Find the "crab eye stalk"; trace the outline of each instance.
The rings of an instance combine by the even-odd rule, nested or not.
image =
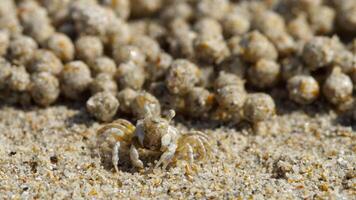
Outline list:
[[[176,114],[174,110],[170,109],[167,113],[166,115],[166,119],[170,122],[175,116]]]
[[[152,117],[153,115],[151,111],[150,106],[154,106],[151,104],[146,104],[145,106],[144,104],[144,108],[145,116],[148,117]]]

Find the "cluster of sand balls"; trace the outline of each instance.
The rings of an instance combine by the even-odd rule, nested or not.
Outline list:
[[[41,106],[48,106],[56,102],[61,98],[78,101],[85,99],[88,112],[98,120],[108,122],[121,115],[130,115],[137,119],[144,117],[148,110],[154,114],[160,114],[162,110],[173,109],[180,114],[190,117],[236,123],[245,120],[254,124],[271,118],[275,115],[276,106],[269,92],[275,87],[283,87],[288,95],[290,100],[298,104],[310,104],[324,98],[337,110],[356,110],[353,102],[356,77],[356,0],[262,0],[258,1],[200,0],[8,0],[0,0],[0,92],[1,100],[8,103],[19,103],[27,105],[33,102]]]

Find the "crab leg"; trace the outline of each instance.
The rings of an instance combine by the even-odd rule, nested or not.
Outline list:
[[[189,144],[187,144],[187,152],[186,152],[188,159],[189,165],[193,165],[194,161],[194,154],[192,146]]]
[[[200,139],[199,143],[203,143],[203,145],[208,152],[212,151],[211,150],[211,145],[209,141],[209,137],[203,133],[199,131],[192,131],[184,135],[184,136],[188,137],[193,136],[199,136],[198,139],[199,141]]]
[[[117,120],[112,123],[105,126],[98,130],[98,134],[102,134],[104,133],[113,135],[117,140],[122,141],[122,140],[129,141],[131,140],[133,136],[133,132],[135,131],[135,126],[134,126],[129,122],[125,120],[119,119],[121,120]]]
[[[130,150],[130,159],[132,163],[135,167],[141,168],[145,167],[143,165],[143,163],[139,158],[139,154],[135,146],[133,145],[131,145]]]
[[[207,152],[206,148],[205,147],[205,146],[200,138],[196,138],[195,142],[198,147],[199,156],[202,158],[204,158],[206,156]]]
[[[118,142],[120,141],[116,142],[112,151],[112,162],[114,166],[116,172],[118,173],[119,169],[118,171],[118,166],[119,156],[120,142]]]
[[[101,134],[110,135],[114,137],[116,141],[112,150],[112,162],[114,166],[116,172],[119,172],[117,164],[118,165],[121,142],[122,142],[130,144],[134,135],[133,134],[135,130],[135,126],[134,126],[128,121],[123,119],[119,119],[107,125],[98,130],[98,134]]]
[[[159,160],[156,164],[155,168],[158,168],[163,163],[162,168],[165,169],[172,159],[176,151],[177,147],[177,145],[172,143],[167,147],[166,151],[161,155],[161,156]]]

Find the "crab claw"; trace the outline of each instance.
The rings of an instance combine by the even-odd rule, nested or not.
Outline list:
[[[172,144],[170,145],[169,145],[165,152],[162,154],[158,162],[156,163],[155,168],[158,168],[162,163],[162,168],[165,169],[171,161],[174,156],[177,146],[176,144]]]

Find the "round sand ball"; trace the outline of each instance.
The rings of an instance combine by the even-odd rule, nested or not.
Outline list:
[[[152,62],[148,63],[145,69],[148,75],[147,78],[151,81],[155,81],[164,77],[169,68],[170,67],[173,60],[173,59],[169,54],[162,52],[155,61],[150,61]]]
[[[232,85],[236,85],[242,87],[240,88],[244,88],[245,81],[241,78],[238,76],[234,74],[225,72],[226,71],[221,71],[215,81],[214,84],[215,89],[217,90],[226,86]]]
[[[164,0],[131,0],[130,2],[131,8],[131,12],[132,16],[137,17],[142,17],[149,16],[154,14],[162,7],[163,3]]]
[[[353,54],[352,52],[345,49],[346,50],[340,50],[335,52],[335,55],[333,61],[333,65],[338,66],[341,68],[344,73],[348,74],[352,72],[353,68],[355,68],[356,66],[356,54]]]
[[[178,59],[173,61],[171,67],[170,67],[166,76],[166,81],[165,79],[167,89],[173,94],[175,94],[184,95],[198,83],[200,78],[200,71],[198,67],[193,63],[185,59]]]
[[[25,34],[30,36],[40,44],[44,44],[47,39],[53,34],[55,30],[51,23],[50,24],[50,20],[48,17],[47,12],[43,7],[37,6],[37,8],[33,8],[33,10],[29,10],[32,8],[26,8],[19,5],[17,9],[22,11],[23,12],[18,12],[21,23],[24,28],[24,32]],[[25,1],[28,2],[32,2],[30,1]]]
[[[7,30],[0,30],[0,56],[2,56],[6,54],[10,41],[10,36]]]
[[[7,15],[14,14],[15,11],[16,13],[16,5],[14,1],[1,1],[0,6],[0,13],[5,14],[9,14]]]
[[[270,36],[269,38],[273,44],[274,44],[278,52],[278,53],[281,57],[292,54],[298,49],[298,45],[295,41],[292,36],[285,32],[282,32],[282,33]]]
[[[227,44],[229,48],[232,55],[238,55],[238,56],[242,54],[243,53],[243,49],[241,45],[241,38],[242,40],[241,36],[234,36],[232,37],[227,40]]]
[[[90,1],[81,1],[73,2],[73,6],[71,6],[71,11],[70,16],[74,23],[76,29],[78,33],[89,35],[96,35],[101,36],[105,35],[108,31],[115,15],[112,10],[103,7],[97,4],[96,1]]]
[[[91,92],[93,95],[97,93],[105,91],[110,92],[114,94],[116,94],[118,87],[115,81],[111,75],[106,73],[103,73],[99,74],[95,77],[90,85],[90,88]]]
[[[117,18],[112,21],[110,26],[107,28],[109,28],[108,31],[106,38],[106,43],[109,47],[113,48],[113,45],[121,44],[125,44],[129,42],[133,35],[131,30],[127,22],[119,18]]]
[[[277,13],[273,11],[269,10],[264,10],[266,11],[260,11],[253,15],[252,22],[252,26],[263,33],[268,37],[269,37],[283,33],[286,31],[286,25],[283,17]]]
[[[202,35],[198,35],[198,36],[194,41],[194,49],[197,56],[199,58],[203,61],[207,63],[212,63],[219,64],[227,58],[230,54],[229,48],[228,48],[226,43],[223,39],[207,36]]]
[[[270,95],[263,93],[254,93],[248,95],[243,107],[243,110],[245,118],[249,121],[253,123],[255,123],[266,120],[270,118],[275,115],[275,105],[274,101]]]
[[[331,37],[329,37],[330,41],[330,44],[333,50],[334,50],[334,55],[339,51],[343,51],[347,50],[347,46],[345,45],[343,41],[341,41],[340,37],[338,35],[334,35]],[[333,58],[335,59],[335,55],[334,56]]]
[[[42,72],[34,74],[31,77],[31,83],[30,92],[32,97],[37,104],[43,106],[47,106],[55,102],[57,99],[60,93],[59,82],[57,78],[51,74],[47,72]]]
[[[71,0],[41,0],[40,2],[43,7],[47,10],[49,17],[50,15],[51,23],[55,26],[60,25],[67,19],[69,10],[68,7],[70,6]]]
[[[259,32],[257,31],[253,31],[243,36],[242,41],[241,39],[242,55],[243,59],[246,61],[254,63],[262,59],[275,60],[277,59],[278,55],[277,51],[273,44],[263,35]]]
[[[330,64],[333,60],[335,52],[334,51],[332,41],[331,39],[327,37],[317,36],[308,41],[304,46],[302,53],[302,55],[303,59],[307,66],[310,70],[315,70],[319,68],[321,68]]]
[[[84,62],[80,61],[74,61],[67,63],[64,67],[62,73],[60,74],[61,86],[61,90],[64,94],[67,97],[73,99],[79,99],[81,96],[83,92],[87,90],[92,80],[89,68]]]
[[[17,13],[21,21],[21,23],[24,28],[24,33],[25,33],[35,39],[38,43],[43,44],[44,40],[45,41],[54,33],[54,29],[51,24],[50,20],[48,16],[47,10],[39,5],[34,1],[23,1],[18,3],[18,10],[22,11]]]
[[[191,6],[190,6],[188,2],[180,1],[175,1],[175,2],[168,5],[163,9],[161,14],[160,17],[160,18],[165,20],[166,21],[170,21],[175,19],[178,18],[185,20],[188,20],[192,18],[193,14],[193,10]]]
[[[2,29],[7,29],[9,32],[10,33],[14,35],[21,34],[23,28],[21,25],[17,16],[17,12],[15,2],[13,1],[0,1],[0,12],[1,14],[0,27],[2,27]]]
[[[351,99],[352,98],[353,84],[349,76],[343,73],[342,73],[340,68],[334,68],[332,72],[329,76],[325,81],[323,85],[323,93],[325,97],[326,97],[328,101],[335,105],[340,105],[345,103]]]
[[[7,82],[8,80],[11,75],[12,67],[10,63],[6,60],[4,58],[0,57],[0,90],[5,88],[7,84]]]
[[[141,35],[146,35],[150,37],[151,36],[147,35],[147,30],[148,24],[151,22],[145,21],[137,20],[139,21],[135,21],[131,23],[129,23],[130,30],[137,35],[143,36]]]
[[[197,33],[199,35],[203,37],[213,38],[218,39],[223,39],[223,30],[221,25],[218,20],[212,18],[206,17],[199,19],[194,25],[194,29]]]
[[[66,62],[72,61],[74,59],[75,49],[74,45],[70,38],[66,35],[61,33],[55,33],[47,40],[46,47],[56,55],[61,61]]]
[[[117,67],[115,63],[112,59],[108,57],[102,56],[103,57],[98,57],[93,60],[89,65],[91,71],[94,77],[101,73],[105,73],[109,75],[114,76],[114,75],[116,71]]]
[[[98,57],[102,56],[104,48],[102,43],[100,39],[98,37],[92,36],[83,36],[78,39],[77,39],[75,43],[76,55],[77,58],[85,61],[88,62]]]
[[[144,91],[141,92],[140,91],[131,103],[131,110],[134,116],[140,119],[144,118],[148,113],[147,112],[155,116],[160,116],[161,112],[161,108],[159,100],[156,97],[149,93]]]
[[[9,57],[11,58],[12,62],[21,65],[25,64],[31,60],[35,51],[38,47],[37,43],[30,37],[21,35],[16,37],[10,42],[9,47]]]
[[[117,99],[118,99],[120,103],[120,107],[119,108],[120,112],[126,113],[127,114],[131,114],[132,112],[131,108],[131,104],[136,97],[138,93],[138,92],[130,88],[126,88],[117,93]]]
[[[182,19],[177,18],[179,19],[174,19],[169,25],[170,34],[169,35],[167,39],[168,39],[169,50],[173,56],[177,57],[192,58],[194,57],[194,53],[193,42],[196,37],[197,33],[191,30],[190,26],[187,22]]]
[[[153,20],[139,20],[129,24],[130,25],[131,31],[137,34],[138,35],[146,35],[155,40],[159,42],[163,42],[164,37],[165,37],[167,32],[166,27],[161,24],[160,22]]]
[[[49,23],[48,24],[36,22],[36,23],[31,26],[34,26],[30,29],[36,30],[29,33],[27,34],[30,35],[39,43],[39,44],[44,45],[45,43],[48,39],[55,31],[54,27]],[[36,29],[37,27],[38,29],[38,30]]]
[[[144,66],[146,61],[146,56],[138,47],[131,45],[118,45],[114,47],[113,52],[113,57],[116,63],[119,64],[129,62],[131,61],[140,66]]]
[[[96,118],[96,119],[104,122],[111,121],[112,119],[115,115],[119,107],[119,102],[113,94],[109,92],[100,92],[89,98],[89,99],[86,104],[87,110],[90,114]]]
[[[224,108],[232,112],[238,112],[243,106],[247,96],[245,89],[238,85],[228,85],[217,90],[216,98],[219,105]]]
[[[197,117],[201,117],[205,115],[207,115],[208,111],[210,111],[214,103],[214,94],[213,94],[206,89],[201,87],[195,87],[189,91],[186,98],[187,110],[190,115],[190,116]]]
[[[307,75],[296,75],[289,79],[287,84],[287,88],[289,93],[289,98],[297,103],[302,104],[309,104],[315,101],[319,96],[320,91],[318,82],[311,76]]]
[[[62,63],[55,54],[50,51],[46,50],[36,50],[31,61],[27,66],[28,71],[32,73],[47,72],[48,72],[52,74],[57,75],[62,71],[63,67]]]
[[[335,19],[336,13],[335,15],[335,10],[330,7],[322,5],[322,6],[315,7],[308,12],[309,20],[312,28],[316,34],[326,34],[331,33],[334,29]]]
[[[290,6],[295,6],[297,10],[298,9],[302,11],[305,10],[303,11],[308,11],[314,8],[321,6],[323,2],[321,1],[323,0],[300,0],[298,1],[291,1],[287,3],[290,3]]]
[[[343,1],[333,1],[334,4],[336,4],[337,14],[337,25],[341,27],[342,29],[347,31],[352,32],[356,31],[356,19],[355,15],[356,11],[356,5],[354,1],[352,0],[345,0]]]
[[[305,15],[299,15],[294,19],[289,22],[287,28],[288,28],[288,32],[296,39],[306,41],[312,38],[313,36],[313,32],[307,20]]]
[[[11,67],[11,75],[8,81],[9,88],[14,91],[19,92],[27,91],[28,87],[29,89],[30,80],[30,76],[28,72],[26,71],[25,67],[21,66],[15,66]]]
[[[280,71],[280,65],[274,61],[263,59],[262,59],[248,69],[248,79],[251,84],[256,87],[261,88],[265,88],[273,86],[279,79]]]
[[[137,65],[132,62],[127,62],[129,63],[124,63],[120,64],[116,72],[115,77],[117,81],[120,88],[123,89],[128,87],[137,90],[141,89],[145,81],[145,72],[143,67]]]
[[[162,43],[166,41],[165,39],[167,34],[168,34],[167,28],[158,21],[149,21],[147,22],[146,23],[145,34],[154,39],[159,43],[162,42]]]
[[[103,5],[108,7],[114,10],[115,13],[119,18],[126,19],[129,17],[130,13],[130,0],[103,0],[101,1]]]
[[[219,19],[223,18],[226,13],[228,12],[229,6],[229,1],[227,0],[202,0],[197,2],[197,12],[198,16],[209,17],[217,19]]]
[[[222,20],[222,24],[224,35],[226,35],[228,37],[236,36],[237,35],[241,35],[247,32],[250,28],[250,22],[247,17],[244,16],[244,15],[233,13],[229,13],[231,14],[227,14]]]
[[[138,47],[140,50],[146,57],[148,61],[156,60],[159,55],[161,51],[160,47],[157,41],[147,36],[137,36],[133,38],[132,37],[131,45]]]
[[[7,29],[9,32],[10,33],[14,35],[20,35],[22,33],[23,29],[23,28],[20,23],[18,18],[17,17],[16,9],[10,17],[10,15],[4,16],[6,15],[2,15],[0,23],[0,25],[3,29]]]

